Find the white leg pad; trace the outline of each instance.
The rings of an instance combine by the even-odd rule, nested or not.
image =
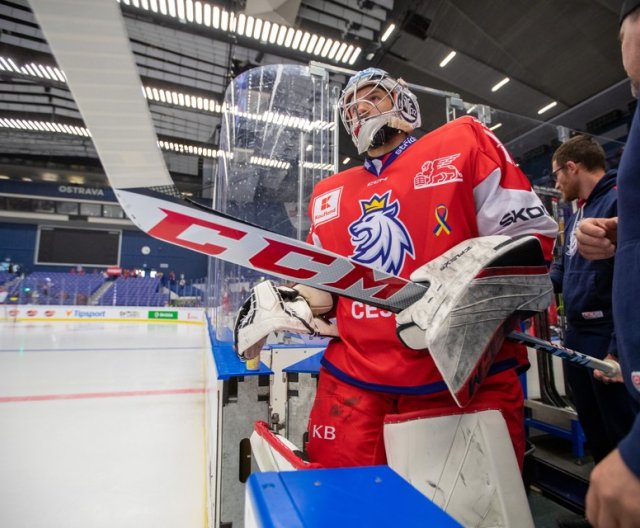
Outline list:
[[[257,421],[254,427],[254,431],[250,438],[252,453],[260,471],[264,472],[269,471],[285,471],[303,469],[315,469],[323,467],[319,464],[306,462],[302,457],[302,452],[291,442],[283,436],[273,432],[269,428],[267,423],[262,421]]]
[[[391,416],[385,421],[384,430],[385,447],[389,466],[401,475],[422,493],[466,527],[482,528],[505,527],[533,528],[534,525],[520,472],[504,418],[497,409],[470,413],[431,417],[416,417],[416,413],[408,414],[405,419],[400,415]]]

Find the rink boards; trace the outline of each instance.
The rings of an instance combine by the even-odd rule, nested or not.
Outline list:
[[[160,322],[181,323],[203,325],[205,321],[204,309],[199,308],[167,307],[123,307],[89,306],[41,305],[0,305],[0,321],[9,321],[20,322],[31,321],[66,322],[77,321],[88,322],[92,321],[103,322],[135,322],[139,323]]]

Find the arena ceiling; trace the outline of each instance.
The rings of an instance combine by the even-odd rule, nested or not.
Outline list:
[[[628,113],[632,99],[621,62],[617,18],[622,0],[420,0],[240,0],[214,3],[185,0],[119,0],[143,85],[220,102],[230,79],[252,66],[282,63],[308,64],[311,59],[353,70],[376,65],[415,84],[458,94],[467,102],[488,105],[529,120],[526,128],[535,129],[537,119],[585,130],[589,122],[611,112]],[[0,177],[91,184],[107,184],[90,139],[74,132],[84,124],[33,14],[27,0],[0,0]],[[150,99],[149,104],[159,138],[175,144],[217,147],[220,113],[213,104],[207,108]],[[180,189],[198,193],[214,160],[187,153],[164,152],[170,170]],[[443,98],[419,93],[423,118],[422,135],[443,123],[446,117]],[[294,47],[269,43],[265,23],[298,29],[311,35]],[[264,39],[229,30],[230,14],[261,21]],[[495,133],[508,144],[521,136],[523,129],[504,126]],[[340,144],[341,157],[357,158],[350,141],[342,134]],[[382,36],[391,23],[397,28],[383,43]],[[439,65],[452,50],[457,53],[445,67]],[[346,45],[321,46],[320,38]],[[335,73],[333,81],[344,84],[345,74]],[[491,89],[507,76],[510,80],[496,91]],[[541,115],[540,108],[556,103]],[[26,121],[40,125],[23,126]]]

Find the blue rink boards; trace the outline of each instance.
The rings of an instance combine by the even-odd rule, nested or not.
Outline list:
[[[280,472],[252,473],[247,483],[247,499],[253,509],[255,525],[245,516],[245,527],[255,526],[266,528],[284,527],[288,528],[371,527],[461,527],[458,523],[425,497],[387,466],[371,466],[373,467],[311,470]]]

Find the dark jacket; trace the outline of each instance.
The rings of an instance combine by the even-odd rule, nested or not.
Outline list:
[[[577,220],[581,218],[617,216],[617,200],[616,171],[609,171],[599,180],[587,200],[581,205],[581,209],[570,218],[565,227],[565,237],[561,257],[552,265],[551,278],[556,292],[563,294],[565,312],[568,326],[576,330],[586,330],[591,333],[610,335],[613,331],[612,298],[612,290],[614,259],[592,261],[584,259],[577,250],[573,234]]]
[[[638,103],[619,168],[621,189],[620,196],[620,215],[619,219],[614,287],[615,315],[618,330],[617,334],[620,363],[627,387],[636,401],[640,402],[640,314],[640,131],[640,105]],[[631,432],[619,445],[621,456],[632,472],[640,479],[640,414],[638,414]]]

